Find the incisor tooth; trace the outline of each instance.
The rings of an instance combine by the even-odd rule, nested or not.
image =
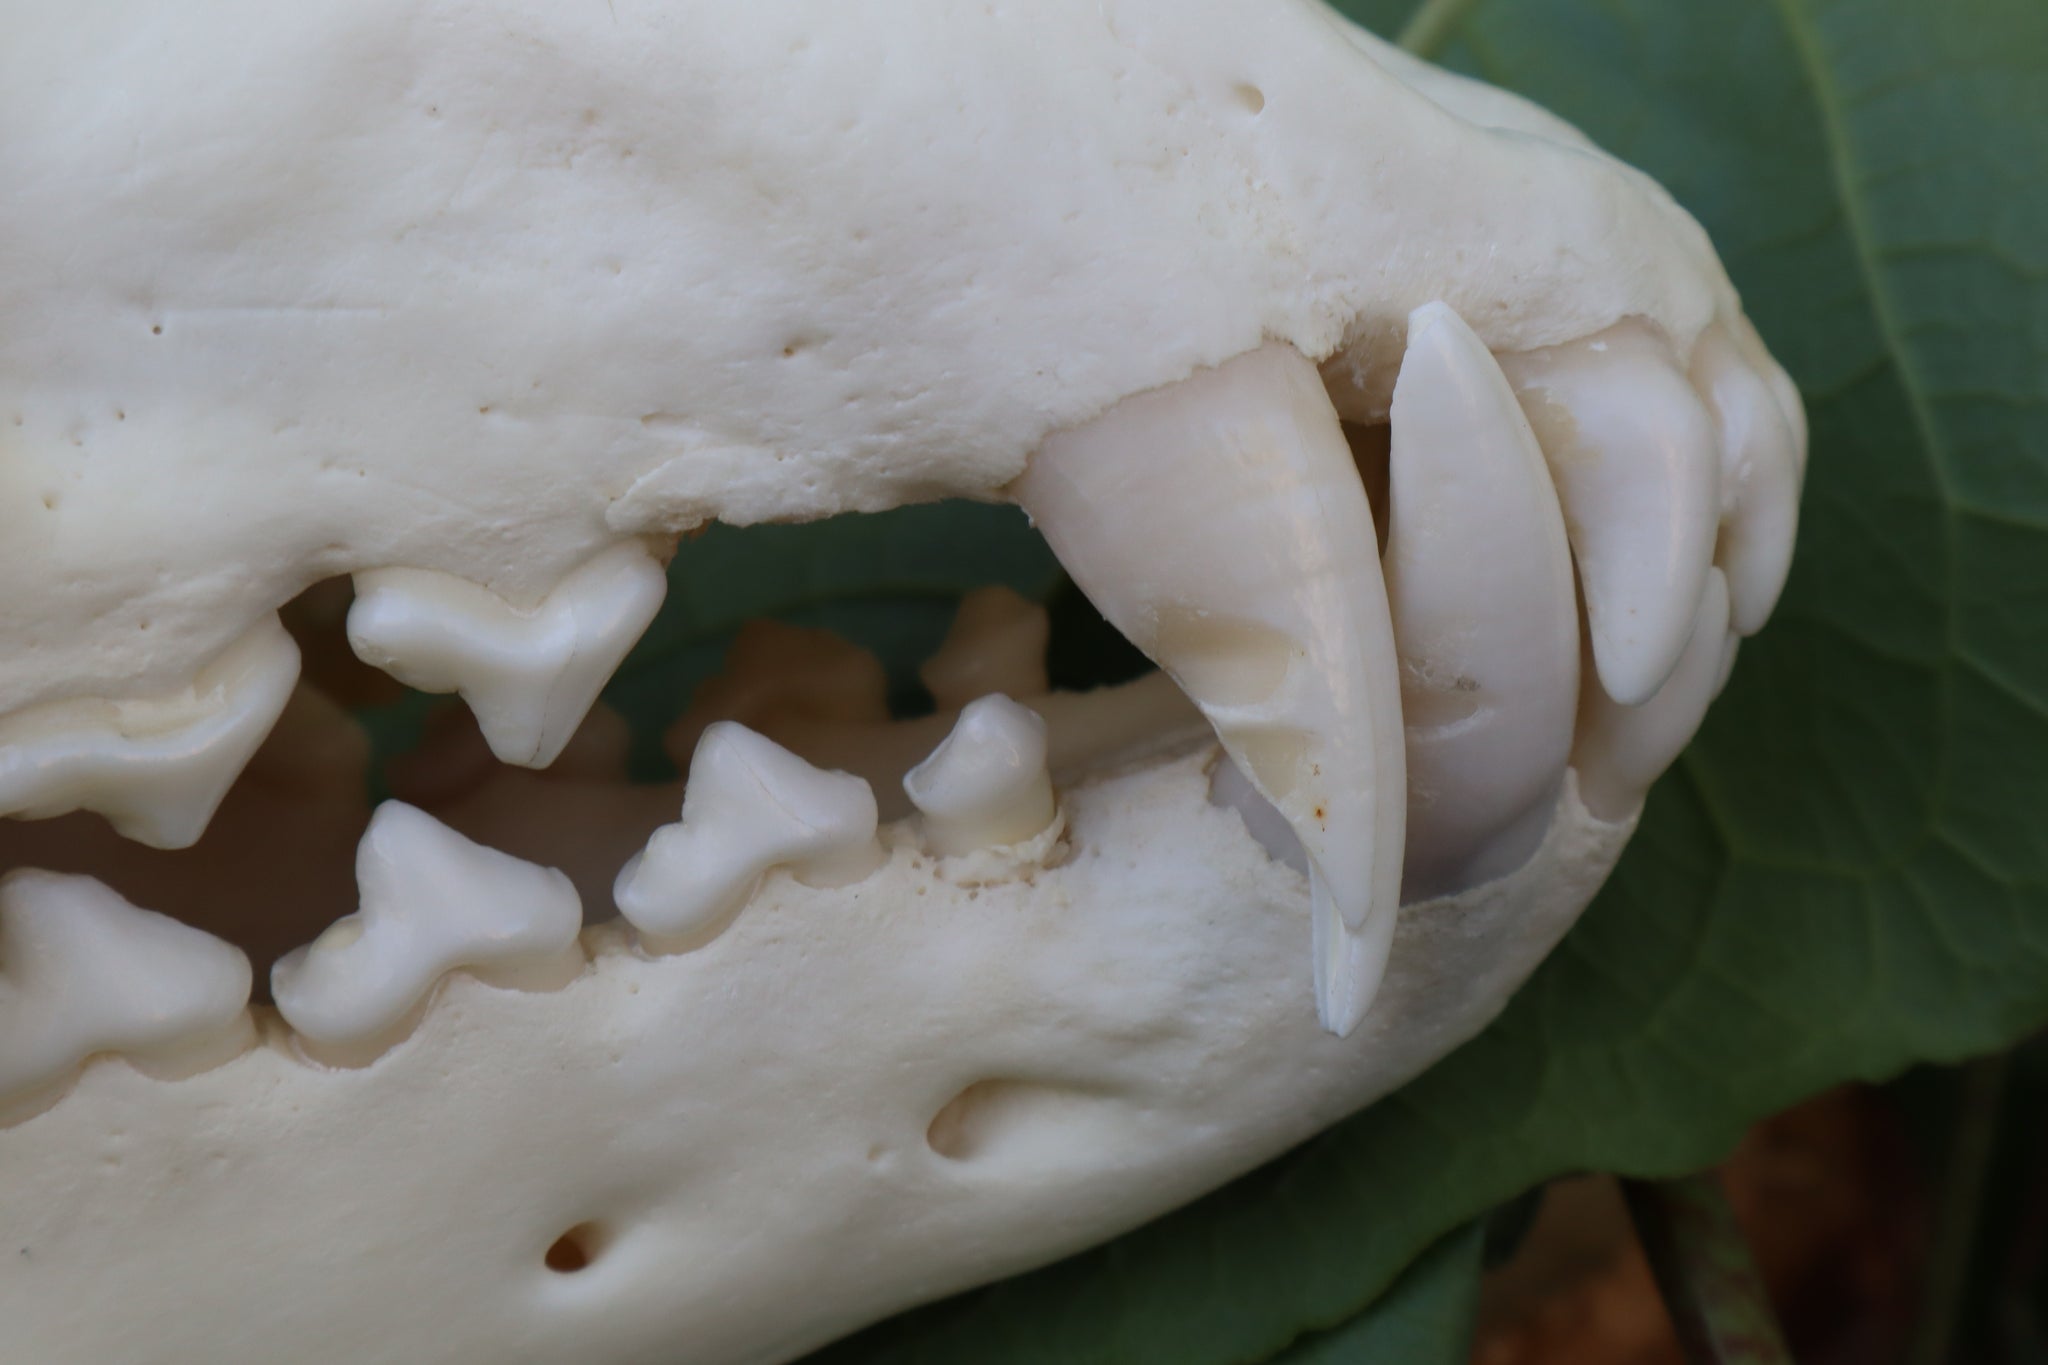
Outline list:
[[[569,741],[602,688],[656,614],[666,593],[666,572],[644,545],[636,541],[614,546],[573,570],[535,609],[519,609],[478,584],[440,571],[400,568],[365,571],[355,575],[357,598],[348,615],[348,638],[359,657],[409,685],[430,692],[459,692],[470,706],[494,754],[503,762],[545,768]]]
[[[817,886],[842,885],[865,877],[882,863],[875,795],[866,781],[849,773],[824,771],[737,722],[718,721],[705,729],[692,759],[679,822],[661,827],[619,874],[614,893],[619,910],[655,952],[684,951],[712,939],[744,905],[763,875],[776,866],[790,866],[800,878]]]
[[[0,813],[40,818],[82,809],[100,812],[123,836],[157,848],[185,848],[198,841],[219,804],[290,699],[299,671],[299,650],[274,614],[245,632],[178,694],[136,700],[82,699],[45,703],[0,720]]]
[[[1625,322],[1585,340],[1499,358],[1543,447],[1559,497],[1582,585],[1596,672],[1608,694],[1623,705],[1639,704],[1655,693],[1684,651],[1712,557],[1719,508],[1717,443],[1711,419],[1687,378],[1676,369],[1662,340],[1641,323]]]
[[[1646,702],[1634,707],[1617,704],[1597,687],[1585,688],[1571,764],[1579,776],[1581,800],[1596,817],[1615,823],[1627,818],[1692,737],[1724,680],[1735,644],[1729,633],[1729,592],[1722,571],[1713,568],[1695,613],[1694,626],[1678,665],[1662,688]]]
[[[502,986],[537,989],[560,985],[583,965],[573,946],[582,923],[580,900],[565,874],[472,842],[415,807],[389,800],[377,808],[358,846],[356,864],[360,909],[277,961],[271,972],[272,997],[310,1056],[343,1065],[365,1064],[398,1040],[394,1035],[441,977],[464,967]]]
[[[252,977],[248,957],[229,943],[163,915],[137,908],[94,878],[23,869],[0,878],[0,1122],[15,1121],[46,1106],[62,1083],[93,1053],[119,1053],[158,1075],[185,1075],[218,1064],[255,1043],[255,1031],[246,1011]]]
[[[1045,656],[1051,628],[1045,608],[1000,584],[971,591],[963,597],[942,646],[919,668],[919,676],[940,709],[958,709],[991,692],[1017,697],[1043,694],[1049,687]]]
[[[1207,717],[1230,756],[1285,817],[1308,853],[1317,937],[1317,1004],[1325,1027],[1346,1034],[1365,1015],[1383,972],[1399,898],[1406,797],[1398,670],[1370,508],[1334,410],[1314,366],[1289,345],[1270,344],[1166,388],[1128,397],[1099,418],[1047,440],[1011,488],[1076,582],[1111,622],[1171,674]]]
[[[1390,527],[1385,557],[1387,588],[1401,664],[1409,794],[1403,899],[1412,902],[1451,893],[1514,870],[1540,843],[1568,760],[1580,678],[1577,606],[1564,524],[1543,455],[1511,388],[1484,344],[1449,307],[1430,303],[1410,316],[1407,348],[1391,402]]]
[[[1724,511],[1715,561],[1727,577],[1732,629],[1743,635],[1756,633],[1770,616],[1788,575],[1796,536],[1800,477],[1795,436],[1768,375],[1746,362],[1734,340],[1718,325],[1701,334],[1692,359],[1693,379],[1714,410],[1719,439],[1721,491]]]
[[[1004,695],[993,694],[968,703],[944,741],[902,779],[905,791],[922,815],[926,840],[940,856],[954,856],[978,849],[1019,843],[1041,833],[1056,817],[1056,804],[1047,767],[1047,725],[1042,716]]]

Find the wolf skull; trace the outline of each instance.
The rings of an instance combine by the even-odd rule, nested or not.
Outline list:
[[[0,1050],[0,1156],[9,1244],[0,1264],[0,1356],[33,1361],[780,1361],[890,1310],[1045,1261],[1159,1214],[1384,1094],[1481,1028],[1585,906],[1785,578],[1806,441],[1797,395],[1757,339],[1701,230],[1660,189],[1536,108],[1408,59],[1305,0],[1052,0],[1029,6],[393,1],[108,3],[12,7],[0,68],[0,301],[0,812]],[[760,624],[676,728],[688,786],[627,784],[598,693],[660,606],[674,539],[706,524],[807,520],[950,496],[1021,504],[1083,591],[1163,672],[1086,695],[1047,690],[1042,611],[998,590],[972,596],[927,675],[939,712],[892,721],[875,660],[834,638]],[[363,736],[323,692],[278,611],[344,575],[353,653],[410,685],[463,696],[475,724],[423,758],[407,801],[363,808]],[[289,807],[306,842],[247,834]],[[300,874],[354,850],[355,885]]]

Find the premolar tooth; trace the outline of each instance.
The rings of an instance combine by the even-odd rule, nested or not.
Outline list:
[[[1742,635],[1754,634],[1767,620],[1782,589],[1790,566],[1797,524],[1800,477],[1796,434],[1788,425],[1784,407],[1767,374],[1745,360],[1734,340],[1718,325],[1701,334],[1691,364],[1695,382],[1714,410],[1719,438],[1721,488],[1724,511],[1716,560],[1727,578],[1733,630]]]
[[[1540,844],[1569,755],[1580,678],[1577,606],[1564,524],[1543,454],[1498,364],[1472,330],[1446,305],[1430,303],[1410,316],[1407,348],[1391,405],[1390,528],[1385,556],[1387,587],[1401,663],[1409,790],[1404,899],[1411,902],[1452,893],[1514,870]]]
[[[1673,364],[1662,341],[1643,325],[1627,321],[1586,340],[1499,358],[1541,443],[1560,499],[1583,590],[1596,671],[1609,696],[1628,706],[1655,694],[1683,652],[1712,557],[1719,508],[1717,443],[1711,419],[1689,382]]]
[[[955,856],[982,848],[1018,844],[1044,831],[1056,816],[1056,804],[1047,767],[1047,724],[1041,716],[1006,696],[994,693],[967,704],[949,734],[931,754],[903,777],[904,790],[923,816],[924,835],[940,856]]]
[[[83,699],[45,703],[0,720],[0,813],[40,818],[82,809],[100,812],[125,837],[158,848],[185,848],[198,841],[221,801],[289,701],[299,672],[299,651],[274,614],[245,632],[178,694],[137,700]]]
[[[940,709],[958,709],[991,692],[1023,697],[1041,694],[1049,689],[1045,657],[1050,632],[1046,608],[999,584],[972,591],[963,597],[942,647],[921,666],[918,674]]]
[[[55,1089],[93,1053],[118,1052],[159,1075],[184,1075],[218,1064],[255,1043],[255,1032],[246,1010],[253,974],[243,952],[213,935],[135,906],[93,878],[22,869],[0,879],[0,1122],[13,1121],[46,1106]]]
[[[793,722],[843,723],[849,726],[886,725],[889,720],[887,673],[878,656],[829,630],[796,626],[771,619],[757,618],[744,622],[726,652],[720,672],[700,685],[683,715],[663,734],[664,749],[679,769],[687,769],[704,731],[715,721],[730,720],[773,736]]]
[[[574,945],[582,923],[580,900],[566,875],[473,842],[413,806],[389,800],[377,808],[358,846],[356,862],[360,909],[277,961],[271,972],[272,996],[310,1055],[342,1065],[364,1065],[397,1041],[395,1033],[441,977],[451,970],[467,968],[499,985],[536,990],[560,985],[583,965]]]
[[[622,868],[613,894],[620,910],[655,951],[682,951],[712,939],[744,905],[764,874],[783,865],[814,885],[842,885],[869,875],[884,859],[877,837],[876,796],[866,781],[845,772],[826,772],[737,722],[719,721],[705,728],[691,761],[680,821],[655,830],[643,851]]]
[[[1634,707],[1618,705],[1598,688],[1585,688],[1571,764],[1578,774],[1581,798],[1590,812],[1609,823],[1627,819],[1695,733],[1732,663],[1734,641],[1728,630],[1730,599],[1726,580],[1719,569],[1713,569],[1696,610],[1693,630],[1678,665],[1662,688],[1649,701]]]
[[[469,704],[494,754],[503,762],[545,768],[566,745],[606,682],[657,613],[666,591],[666,572],[642,543],[630,542],[612,547],[575,569],[535,609],[521,610],[480,585],[440,571],[396,568],[356,573],[357,599],[348,615],[348,638],[359,657],[411,686],[430,692],[459,692]]]
[[[1399,899],[1406,793],[1397,664],[1371,514],[1352,456],[1315,367],[1289,345],[1269,344],[1176,384],[1126,399],[1092,422],[1048,439],[1012,488],[1075,581],[1117,628],[1168,671],[1208,718],[1231,757],[1286,818],[1307,852],[1318,943],[1316,978],[1319,1017],[1332,1032],[1348,1033],[1368,1009],[1384,968]]]

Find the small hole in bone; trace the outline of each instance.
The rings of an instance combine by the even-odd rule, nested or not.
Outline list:
[[[1262,112],[1266,102],[1262,90],[1252,83],[1239,83],[1234,88],[1234,93],[1239,102],[1249,113],[1256,115]]]
[[[1012,1161],[1055,1164],[1077,1150],[1075,1138],[1086,1129],[1088,1112],[1101,1106],[1102,1098],[1073,1088],[1010,1078],[987,1078],[966,1086],[940,1109],[927,1128],[927,1142],[934,1154],[952,1161],[963,1162],[1000,1157]]]
[[[559,1274],[579,1273],[594,1263],[608,1239],[605,1228],[597,1222],[585,1222],[568,1229],[551,1244],[544,1255],[544,1263],[548,1269]]]

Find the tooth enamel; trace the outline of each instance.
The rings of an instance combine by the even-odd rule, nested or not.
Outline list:
[[[357,656],[411,686],[430,692],[459,692],[469,704],[494,754],[504,763],[546,767],[567,744],[600,691],[659,609],[666,591],[666,575],[660,562],[638,541],[613,546],[575,569],[534,609],[519,609],[476,583],[439,571],[395,568],[356,573],[357,600],[348,614],[348,636]]]
[[[1045,658],[1050,623],[1044,607],[999,584],[965,594],[941,648],[919,668],[919,676],[940,709],[958,709],[991,692],[1017,697],[1041,694],[1049,689]]]
[[[120,1053],[158,1075],[179,1076],[210,1068],[254,1044],[256,1036],[246,1010],[252,980],[249,960],[238,948],[166,916],[137,908],[94,878],[23,869],[0,878],[0,1123],[15,1121],[47,1105],[55,1089],[93,1053]]]
[[[1624,706],[1640,703],[1657,691],[1685,648],[1712,556],[1719,507],[1717,442],[1711,419],[1689,382],[1672,364],[1661,341],[1640,324],[1623,323],[1587,340],[1499,358],[1544,449],[1558,494],[1584,594],[1594,660],[1602,687]]]
[[[1343,1035],[1364,1016],[1382,974],[1399,899],[1405,799],[1398,671],[1369,505],[1334,410],[1314,366],[1290,346],[1271,344],[1166,388],[1130,397],[1090,423],[1048,439],[1011,489],[1080,587],[1115,626],[1169,672],[1208,718],[1231,757],[1284,815],[1309,855],[1317,938],[1317,1005],[1324,1026]]]
[[[1579,733],[1571,757],[1586,808],[1598,818],[1618,823],[1635,811],[1657,778],[1666,770],[1693,736],[1732,664],[1735,640],[1728,631],[1730,599],[1725,576],[1714,568],[1696,610],[1694,626],[1677,668],[1656,695],[1640,706],[1620,706],[1596,687],[1585,688],[1579,718]]]
[[[1432,303],[1411,314],[1407,349],[1391,403],[1390,526],[1385,558],[1387,588],[1401,664],[1409,794],[1403,899],[1409,903],[1448,894],[1513,870],[1540,842],[1568,761],[1580,678],[1577,606],[1564,524],[1541,450],[1498,364],[1472,330],[1447,306]]]
[[[198,840],[219,804],[289,701],[299,670],[298,648],[273,614],[244,633],[177,695],[134,700],[83,699],[45,703],[0,720],[0,813],[42,818],[82,809],[99,812],[125,837],[159,848],[185,848]]]
[[[614,894],[620,911],[655,952],[682,951],[710,940],[738,913],[768,870],[786,866],[811,885],[834,886],[861,879],[880,865],[883,855],[877,839],[877,805],[869,783],[848,773],[824,771],[737,722],[719,721],[706,728],[692,758],[680,822],[661,827],[619,874]]]
[[[461,967],[507,988],[544,989],[561,984],[583,965],[573,946],[583,921],[578,896],[565,875],[470,841],[425,813],[399,801],[380,804],[358,846],[356,866],[361,908],[277,961],[270,974],[273,998],[311,1056],[340,1065],[364,1065],[399,1040],[393,1035],[444,974]]]
[[[1800,477],[1795,433],[1788,427],[1784,407],[1768,376],[1744,360],[1734,340],[1718,325],[1701,334],[1692,361],[1693,379],[1714,410],[1719,439],[1721,488],[1724,510],[1716,561],[1727,577],[1732,628],[1741,635],[1755,634],[1769,617],[1789,572],[1795,538]]]
[[[903,778],[904,790],[922,815],[926,841],[941,856],[957,856],[977,849],[1020,843],[1043,831],[1055,818],[1056,804],[1047,767],[1047,724],[1038,714],[1005,696],[993,693],[968,704],[943,742]]]

